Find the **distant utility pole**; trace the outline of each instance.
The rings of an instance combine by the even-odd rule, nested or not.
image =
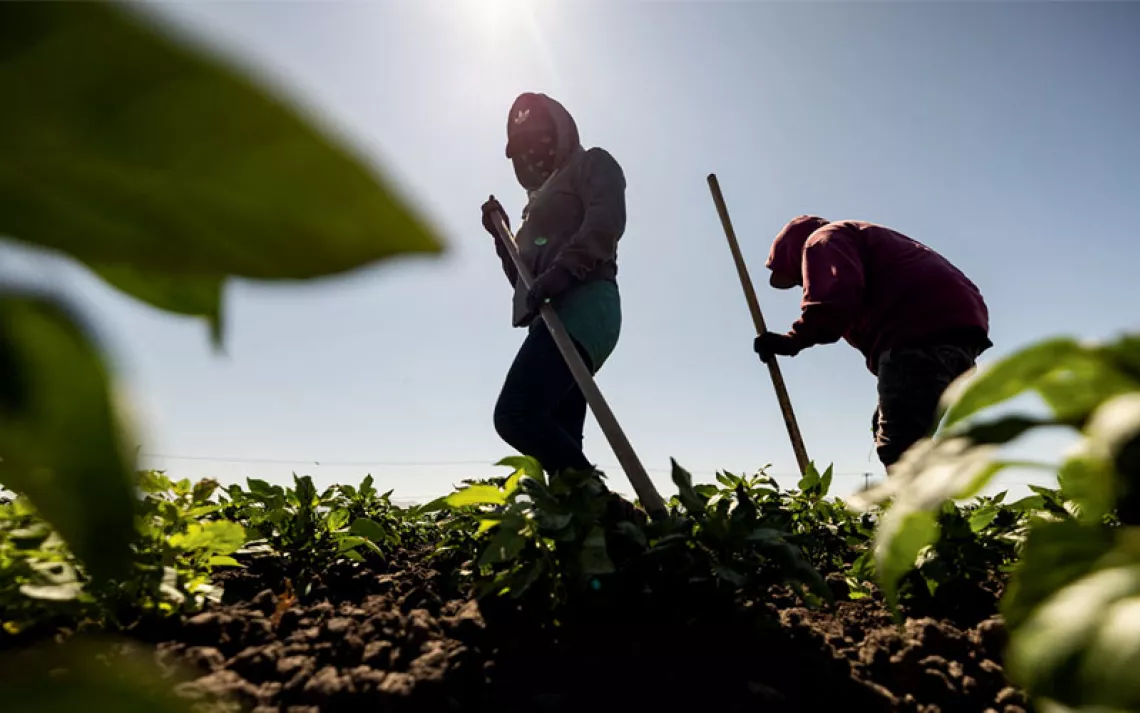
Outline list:
[[[872,473],[868,472],[864,472],[864,487],[865,489],[869,488],[869,484]]]

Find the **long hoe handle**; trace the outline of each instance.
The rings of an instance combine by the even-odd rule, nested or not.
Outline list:
[[[737,239],[720,186],[715,174],[710,174],[707,180],[723,226],[752,318],[758,335],[767,333],[766,325],[745,263]],[[771,359],[767,365],[797,461],[802,475],[806,474],[810,463],[788,394],[785,382],[776,359]]]
[[[656,520],[668,514],[665,503],[657,491],[593,378],[578,352],[569,334],[551,305],[544,304],[540,306],[540,314],[597,421],[647,513]],[[493,219],[496,230],[518,271],[519,277],[528,289],[532,286],[534,278],[526,265],[522,262],[514,237],[500,215],[496,214]]]

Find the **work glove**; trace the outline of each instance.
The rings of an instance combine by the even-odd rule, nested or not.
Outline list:
[[[528,309],[534,313],[538,313],[540,306],[567,290],[574,282],[573,276],[565,267],[555,264],[536,277],[527,296]]]
[[[504,222],[509,230],[510,226],[509,217],[497,199],[492,195],[482,206],[482,224],[486,231],[498,240],[499,236],[495,228],[493,217],[496,212],[501,215]]]
[[[754,341],[754,350],[764,363],[769,363],[776,355],[792,357],[798,354],[800,349],[792,335],[767,332],[756,337]]]

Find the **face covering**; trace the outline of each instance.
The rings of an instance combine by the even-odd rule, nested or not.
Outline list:
[[[532,120],[532,125],[519,129],[511,140],[511,158],[517,178],[521,186],[528,191],[537,191],[553,173],[556,167],[557,147],[556,134],[552,121],[536,121]]]

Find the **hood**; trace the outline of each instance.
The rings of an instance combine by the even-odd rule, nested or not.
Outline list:
[[[528,122],[553,122],[556,138],[555,170],[564,166],[571,156],[581,148],[578,128],[572,116],[561,103],[544,94],[528,92],[518,96],[512,105],[507,124],[507,132],[508,140],[506,148],[506,158],[513,158],[513,147],[517,136],[528,128]]]
[[[772,273],[769,284],[778,289],[787,289],[800,284],[803,251],[807,241],[811,234],[829,223],[826,219],[815,216],[801,215],[786,224],[772,243],[766,266]]]

